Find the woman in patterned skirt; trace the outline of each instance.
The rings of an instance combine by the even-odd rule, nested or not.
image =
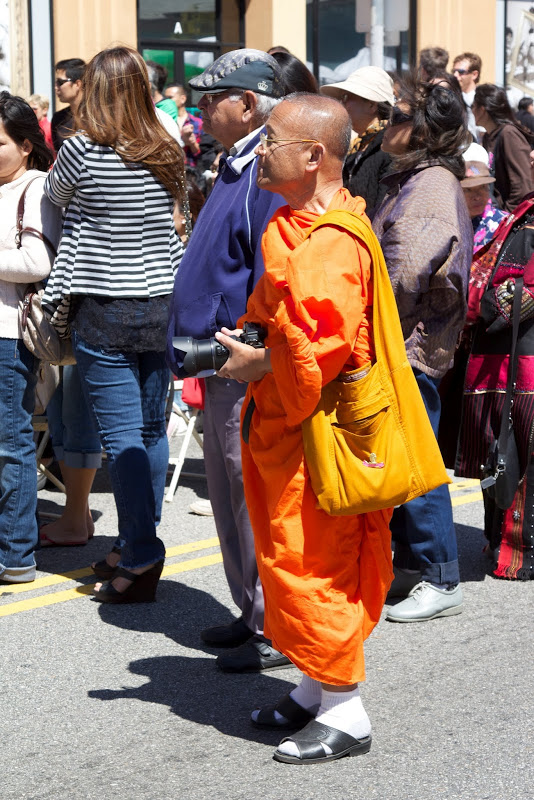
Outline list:
[[[455,474],[464,477],[483,478],[490,448],[499,436],[506,391],[512,336],[512,300],[516,279],[524,278],[517,349],[518,365],[511,414],[519,458],[521,478],[509,509],[501,510],[485,489],[484,494],[484,533],[489,542],[485,550],[494,562],[494,576],[525,581],[534,578],[534,243],[534,198],[521,203],[510,217],[501,223],[493,240],[476,254],[472,267],[469,293],[468,332],[472,341],[465,380],[461,427],[455,470]]]

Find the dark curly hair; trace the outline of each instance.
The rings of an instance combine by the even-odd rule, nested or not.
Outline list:
[[[45,142],[44,135],[40,127],[35,114],[29,105],[23,98],[11,95],[8,91],[2,91],[0,95],[0,118],[7,134],[17,145],[22,146],[27,140],[33,148],[29,154],[27,163],[28,169],[35,169],[46,172],[53,163],[53,156]]]
[[[465,108],[462,98],[445,77],[436,83],[420,83],[410,77],[402,81],[399,103],[407,108],[413,119],[412,130],[406,154],[394,158],[396,168],[403,170],[413,169],[424,161],[431,161],[438,164],[454,174],[459,180],[465,176],[465,163],[462,155],[472,139],[467,129]]]

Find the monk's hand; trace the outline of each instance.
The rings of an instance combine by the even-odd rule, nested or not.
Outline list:
[[[221,331],[215,334],[215,338],[231,352],[229,358],[217,373],[218,376],[233,379],[241,383],[251,382],[261,380],[267,372],[272,372],[270,362],[270,351],[263,348],[255,348],[229,337],[233,335],[238,336],[243,332],[239,329],[232,331],[223,327]]]

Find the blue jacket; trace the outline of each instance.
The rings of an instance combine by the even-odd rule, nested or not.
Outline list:
[[[228,158],[214,185],[213,189],[200,213],[176,276],[169,320],[167,348],[167,360],[172,370],[180,377],[186,376],[179,360],[179,354],[172,346],[172,336],[189,336],[202,339],[211,337],[224,326],[234,329],[239,318],[246,310],[247,300],[264,269],[261,251],[261,238],[267,224],[275,211],[287,202],[280,196],[258,188],[256,184],[257,158],[253,152],[259,142],[259,132],[238,156]]]

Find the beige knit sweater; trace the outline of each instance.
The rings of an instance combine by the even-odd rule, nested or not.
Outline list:
[[[49,275],[53,262],[53,255],[39,237],[29,233],[22,235],[21,248],[17,248],[15,238],[17,230],[16,218],[19,199],[26,185],[32,178],[36,178],[28,189],[25,199],[23,228],[31,227],[43,232],[57,248],[61,232],[61,210],[51,204],[43,193],[43,189],[46,173],[35,170],[29,170],[12,182],[0,185],[0,338],[20,338],[19,307],[28,284],[45,279]]]

